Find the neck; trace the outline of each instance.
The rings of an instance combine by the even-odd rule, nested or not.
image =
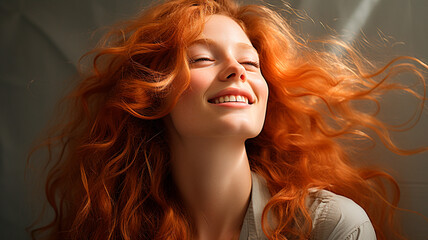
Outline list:
[[[191,215],[196,228],[195,238],[200,239],[231,239],[236,238],[239,234],[249,201],[251,190],[251,173],[245,149],[244,139],[242,141],[219,139],[182,139],[173,142],[172,155],[172,169],[174,180],[178,188],[185,205]]]

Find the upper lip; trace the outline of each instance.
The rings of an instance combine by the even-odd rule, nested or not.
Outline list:
[[[245,89],[233,88],[227,88],[223,90],[222,90],[213,96],[208,99],[211,100],[212,100],[219,97],[229,95],[239,95],[248,98],[249,104],[253,104],[255,100],[255,98],[249,91]]]

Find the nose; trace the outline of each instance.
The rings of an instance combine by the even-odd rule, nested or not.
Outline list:
[[[230,81],[235,80],[246,81],[247,77],[246,74],[246,69],[240,63],[233,59],[229,59],[231,60],[227,60],[226,65],[224,69],[221,73],[221,77],[220,75],[222,81]]]

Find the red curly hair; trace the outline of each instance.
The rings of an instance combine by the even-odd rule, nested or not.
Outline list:
[[[385,233],[393,231],[394,237],[402,237],[395,229],[394,214],[398,203],[399,189],[392,177],[383,171],[358,168],[351,164],[348,148],[340,143],[359,137],[370,139],[368,132],[373,131],[391,151],[401,154],[409,154],[426,150],[418,149],[411,151],[401,150],[392,143],[388,133],[393,127],[382,123],[376,117],[376,113],[368,113],[358,107],[354,102],[369,101],[379,105],[376,98],[387,91],[398,89],[408,91],[421,99],[421,112],[426,90],[423,72],[428,67],[418,60],[407,57],[396,58],[379,70],[360,55],[358,50],[337,40],[307,42],[295,34],[285,19],[267,7],[254,5],[240,6],[230,0],[173,0],[152,7],[135,18],[113,28],[97,48],[85,56],[93,56],[93,64],[88,74],[68,96],[64,122],[55,127],[44,145],[51,149],[60,148],[59,154],[50,156],[51,166],[46,186],[47,199],[55,212],[55,218],[46,226],[33,230],[32,235],[35,240],[39,233],[48,232],[50,239],[191,239],[194,230],[188,215],[179,200],[170,173],[168,140],[163,120],[189,85],[189,69],[186,48],[202,31],[206,17],[215,14],[222,14],[235,20],[243,29],[259,53],[262,73],[268,84],[270,93],[264,127],[259,136],[245,142],[251,169],[265,178],[272,197],[263,212],[263,230],[270,239],[306,239],[310,237],[311,220],[304,202],[310,188],[326,189],[352,199],[366,211],[374,226],[378,239],[391,238]],[[414,74],[423,85],[423,96],[405,87],[387,81],[404,72]],[[279,223],[273,230],[267,226],[267,212],[272,212]],[[388,198],[387,186],[393,186],[393,196]],[[333,47],[337,52],[326,51]]]

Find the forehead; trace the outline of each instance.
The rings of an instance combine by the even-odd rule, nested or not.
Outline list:
[[[189,44],[189,48],[192,49],[193,47],[202,45],[205,46],[218,48],[223,47],[233,46],[243,50],[249,50],[255,52],[257,55],[257,50],[253,46],[251,42],[243,30],[240,25],[231,18],[223,15],[212,15],[207,18],[205,23],[204,28],[202,32],[196,40]]]
[[[241,43],[245,43],[252,46],[251,42],[239,24],[229,17],[222,15],[210,15],[205,23],[203,31],[199,37],[199,39],[204,38],[213,40],[219,42]]]

